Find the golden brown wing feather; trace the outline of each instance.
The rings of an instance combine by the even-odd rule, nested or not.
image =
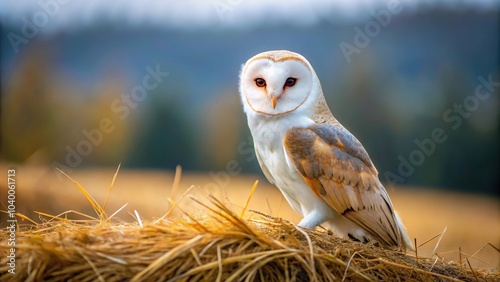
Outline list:
[[[303,178],[317,196],[323,199],[340,214],[354,222],[371,234],[381,244],[389,246],[402,246],[402,236],[397,226],[392,204],[386,191],[378,179],[378,173],[365,150],[359,141],[339,123],[332,124],[318,124],[305,128],[291,128],[284,137],[284,144],[287,154]]]

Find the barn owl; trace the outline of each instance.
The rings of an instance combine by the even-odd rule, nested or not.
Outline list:
[[[262,170],[267,179],[280,190],[291,207],[304,217],[298,225],[305,228],[313,229],[320,224],[329,228],[340,237],[363,242],[375,241],[384,246],[394,247],[403,250],[414,249],[402,223],[395,211],[388,194],[379,180],[377,171],[362,144],[346,129],[337,120],[332,114],[323,95],[319,80],[312,66],[302,55],[287,50],[280,50],[260,53],[249,59],[242,67],[239,87],[242,104],[254,142],[255,152]]]

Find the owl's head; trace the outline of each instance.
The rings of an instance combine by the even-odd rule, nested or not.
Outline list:
[[[314,70],[308,61],[301,55],[290,51],[282,50],[269,51],[258,54],[248,60],[243,67],[240,76],[240,93],[245,112],[249,113],[253,112],[259,114],[271,116],[275,116],[297,111],[297,112],[310,111],[313,107],[313,103],[321,91],[321,86]]]

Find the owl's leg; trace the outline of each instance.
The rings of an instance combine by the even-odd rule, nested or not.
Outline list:
[[[305,215],[303,219],[299,222],[298,226],[303,227],[309,229],[314,229],[314,228],[322,223],[327,220],[327,216],[323,213],[319,211],[315,210],[314,210],[309,213]]]

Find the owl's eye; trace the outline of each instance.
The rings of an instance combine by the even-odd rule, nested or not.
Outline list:
[[[295,85],[297,80],[296,78],[291,77],[287,78],[287,79],[285,83],[285,87],[291,87]]]
[[[256,77],[255,82],[258,87],[265,87],[266,85],[266,81],[262,78],[257,78]]]

